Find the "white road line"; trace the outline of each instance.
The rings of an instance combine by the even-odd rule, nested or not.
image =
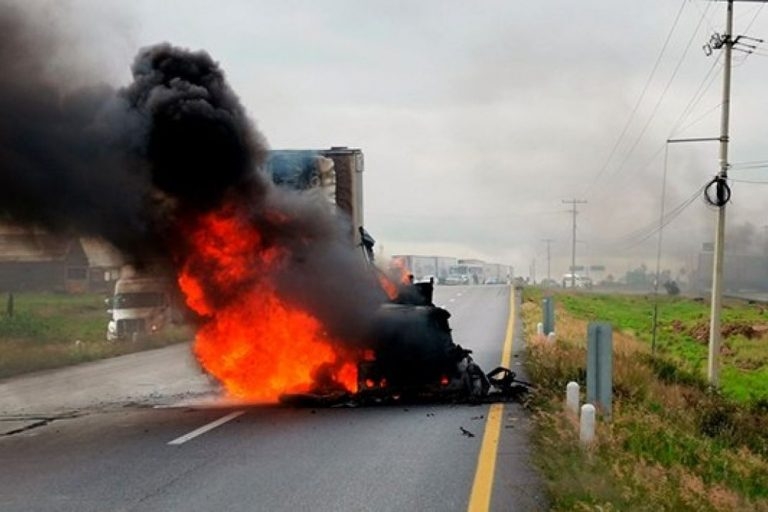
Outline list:
[[[235,411],[227,415],[190,432],[167,443],[169,445],[180,445],[222,425],[240,416],[245,413],[244,409],[239,411]]]

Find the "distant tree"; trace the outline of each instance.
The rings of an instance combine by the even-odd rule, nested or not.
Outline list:
[[[632,286],[645,286],[653,283],[653,276],[649,275],[645,264],[641,264],[638,268],[628,271],[625,278],[627,285]]]
[[[664,287],[669,295],[674,296],[680,295],[680,291],[679,287],[675,281],[668,280],[664,282]]]

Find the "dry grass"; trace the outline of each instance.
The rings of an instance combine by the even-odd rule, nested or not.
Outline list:
[[[537,387],[532,402],[534,408],[536,459],[546,478],[554,510],[721,511],[768,511],[768,437],[761,433],[768,424],[768,413],[737,405],[709,393],[702,386],[651,358],[647,346],[628,334],[614,331],[614,404],[612,421],[599,422],[596,444],[586,450],[579,447],[576,420],[563,410],[565,384],[572,379],[584,386],[586,322],[568,315],[560,308],[557,312],[557,341],[553,344],[536,335],[536,324],[541,318],[539,300],[524,300],[522,310],[525,335],[528,342],[528,373]]]

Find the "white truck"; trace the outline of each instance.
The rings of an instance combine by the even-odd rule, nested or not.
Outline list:
[[[171,286],[166,280],[150,277],[138,277],[134,275],[119,278],[115,285],[114,295],[107,299],[110,317],[107,330],[107,339],[111,341],[126,340],[134,341],[143,337],[157,332],[161,330],[172,321],[172,307],[170,295]]]

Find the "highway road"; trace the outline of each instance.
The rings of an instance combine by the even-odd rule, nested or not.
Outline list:
[[[528,418],[519,405],[434,405],[320,409],[242,406],[237,404],[206,406],[217,391],[188,357],[188,347],[180,346],[0,382],[0,426],[5,426],[0,437],[0,511],[26,511],[377,511],[546,510],[540,480],[529,461]],[[434,301],[451,311],[455,341],[475,351],[476,360],[486,371],[500,364],[505,337],[513,340],[513,367],[517,372],[521,341],[509,324],[510,286],[473,287],[437,287]]]

